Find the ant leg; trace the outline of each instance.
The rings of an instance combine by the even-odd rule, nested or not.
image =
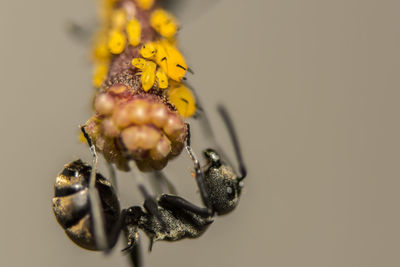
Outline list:
[[[109,170],[109,178],[111,182],[112,185],[116,191],[117,193],[118,191],[118,189],[116,177],[116,173],[115,169],[111,163],[107,162],[106,163],[106,164]]]
[[[126,210],[122,210],[119,218],[116,225],[115,225],[111,231],[109,239],[109,244],[108,249],[105,254],[108,254],[118,241],[119,235],[121,232],[126,226],[125,227]],[[118,189],[116,177],[116,173],[115,169],[111,163],[107,162],[106,163],[106,164],[109,170],[109,175],[111,183],[115,191],[118,192]],[[132,263],[132,267],[139,266],[136,264]],[[128,242],[128,240],[125,241]]]
[[[174,185],[173,184],[167,177],[164,173],[165,172],[158,171],[156,171],[152,173],[152,177],[155,185],[159,190],[158,191],[158,195],[167,192],[170,194],[177,195],[177,191]]]
[[[106,254],[110,253],[112,248],[113,248],[118,240],[120,232],[125,227],[126,210],[122,210],[116,224],[112,229],[110,235],[106,238],[104,218],[99,208],[101,204],[101,201],[98,192],[94,186],[95,184],[95,179],[97,164],[98,159],[95,147],[90,137],[86,132],[83,125],[81,128],[81,130],[84,136],[88,143],[93,156],[93,161],[90,180],[89,183],[89,195],[90,199],[93,218],[93,223],[96,245],[99,249],[104,250]],[[110,173],[111,182],[115,190],[117,190],[115,170],[111,164],[107,163]],[[103,228],[103,231],[99,230]]]
[[[185,210],[190,211],[204,218],[212,217],[212,215],[207,208],[203,208],[199,207],[192,203],[186,200],[181,197],[174,195],[173,195],[164,194],[160,196],[159,201],[159,205],[165,208],[170,209],[181,209]]]
[[[144,185],[143,177],[140,175],[133,175],[135,183],[142,195],[145,200],[143,206],[146,210],[148,212],[156,217],[159,221],[161,225],[164,229],[166,229],[166,225],[158,208],[157,202],[155,200],[150,194]],[[120,136],[120,143],[125,157],[128,163],[128,165],[132,172],[136,171],[136,167],[130,155],[128,150],[125,146]]]
[[[162,228],[165,230],[167,227],[165,222],[163,219],[162,215],[159,210],[157,202],[155,201],[153,197],[146,193],[144,193],[145,188],[143,187],[139,187],[139,188],[142,192],[143,197],[144,195],[145,200],[143,206],[148,213],[155,216],[160,223]]]
[[[157,175],[156,172],[152,172],[149,177],[150,179],[150,183],[154,193],[157,195],[163,194],[166,190],[165,183],[164,185]]]
[[[207,209],[209,214],[213,214],[213,208],[209,198],[205,182],[204,174],[202,170],[201,171],[200,163],[193,151],[191,145],[191,137],[190,126],[187,122],[187,134],[186,145],[185,147],[188,153],[191,160],[193,161],[195,173],[195,176],[198,187],[199,188],[202,200],[205,205]]]
[[[149,243],[148,251],[151,252],[152,250],[152,249],[154,242],[153,238],[150,238]]]
[[[243,180],[247,175],[247,170],[243,160],[243,158],[238,139],[230,116],[226,108],[222,105],[218,105],[218,111],[224,122],[230,136],[230,138],[232,142],[238,163],[239,169],[240,174],[239,181]]]
[[[119,218],[116,224],[111,231],[110,235],[108,239],[108,248],[105,252],[106,254],[110,253],[112,248],[114,247],[117,242],[122,229],[123,229],[126,227],[125,222],[127,215],[126,211],[127,210],[123,209],[120,214]]]
[[[167,188],[169,193],[175,195],[179,194],[178,193],[174,185],[167,177],[164,173],[165,172],[157,172],[157,176],[158,174],[163,181]]]
[[[121,251],[126,253],[129,254],[129,260],[131,264],[132,267],[138,267],[142,266],[141,251],[140,246],[140,242],[138,230],[136,225],[127,225],[124,230],[124,235],[126,242],[129,245]]]
[[[139,239],[138,238],[136,242],[135,242],[130,250],[129,255],[130,262],[132,266],[133,267],[141,267],[142,265],[141,248]]]
[[[144,185],[143,178],[141,175],[137,175],[133,178],[135,178],[136,184],[145,200],[143,206],[146,210],[148,212],[156,217],[159,221],[161,225],[164,229],[166,229],[166,225],[160,212],[158,209],[158,205],[154,198],[151,196]],[[133,161],[129,161],[128,163],[131,170],[132,171],[135,167]]]
[[[88,191],[90,199],[91,213],[93,217],[93,230],[95,238],[96,246],[99,250],[108,250],[108,245],[105,228],[105,223],[101,209],[101,202],[100,198],[99,193],[95,187],[96,177],[96,171],[98,159],[95,147],[90,137],[86,132],[83,125],[80,128],[89,145],[91,153],[93,158],[92,163],[91,175],[90,176]]]
[[[190,74],[194,75],[195,74],[193,70],[193,68],[192,70],[189,66],[187,69],[187,70]]]

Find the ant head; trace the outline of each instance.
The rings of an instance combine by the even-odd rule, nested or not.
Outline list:
[[[232,166],[221,158],[221,152],[210,148],[203,151],[203,154],[209,163],[201,169],[199,161],[194,154],[190,145],[190,125],[187,123],[188,135],[187,133],[186,146],[187,152],[194,163],[196,174],[196,178],[201,192],[207,191],[202,194],[202,199],[207,208],[213,212],[215,212],[219,215],[225,214],[231,211],[237,206],[241,193],[241,189],[243,185],[242,180],[246,177],[247,173],[245,165],[243,161],[238,139],[230,117],[227,111],[223,106],[219,106],[218,110],[226,126],[231,139],[238,163],[239,176],[234,170]],[[210,129],[210,125],[205,127]]]
[[[231,119],[227,111],[223,106],[219,106],[218,110],[226,126],[232,142],[238,163],[239,171],[239,175],[234,171],[232,166],[228,162],[224,162],[221,158],[220,153],[213,149],[208,149],[204,151],[204,155],[209,163],[204,172],[204,177],[208,192],[211,204],[215,212],[220,215],[228,213],[235,208],[238,203],[243,185],[242,180],[246,177],[247,173],[245,165],[243,161],[238,139]]]
[[[231,166],[221,161],[219,153],[212,149],[208,149],[203,152],[208,161],[208,166],[204,172],[204,177],[211,204],[216,213],[220,215],[225,214],[229,212],[235,208],[239,200],[241,192],[242,185],[240,177],[235,173]]]

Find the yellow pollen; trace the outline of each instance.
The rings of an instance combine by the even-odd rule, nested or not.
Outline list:
[[[158,84],[160,89],[164,89],[168,88],[168,78],[166,74],[163,70],[159,68],[156,73],[156,78],[158,82]]]
[[[114,54],[118,54],[122,53],[125,47],[126,43],[126,38],[124,34],[120,31],[116,30],[112,30],[109,35],[108,47],[111,53]]]
[[[150,21],[151,25],[158,33],[164,37],[169,38],[173,37],[176,33],[178,28],[177,23],[175,17],[166,11],[162,9],[156,9],[151,15]]]
[[[194,96],[188,88],[182,84],[176,83],[175,82],[170,86],[174,86],[169,90],[169,101],[177,108],[178,112],[182,117],[187,118],[193,116],[196,110],[196,105]]]
[[[138,5],[141,9],[146,10],[150,9],[153,5],[154,4],[154,0],[136,0],[137,5]]]
[[[108,63],[99,63],[94,66],[94,70],[93,74],[92,83],[95,88],[99,88],[105,80],[108,72]]]
[[[138,20],[137,19],[133,19],[129,21],[127,25],[126,30],[128,37],[130,45],[134,46],[138,46],[140,44],[141,38],[141,26]]]
[[[155,63],[151,61],[147,61],[146,65],[142,72],[141,78],[143,90],[147,92],[148,91],[152,88],[155,82],[155,77],[156,77],[155,73],[156,69],[156,65]]]
[[[141,53],[142,57],[150,59],[151,58],[155,55],[157,51],[156,44],[153,42],[149,42],[145,44],[144,44],[140,50],[140,55]]]
[[[110,54],[107,43],[107,32],[105,31],[98,31],[100,32],[96,33],[92,47],[92,60],[97,61],[108,61],[110,57]]]
[[[160,66],[169,77],[174,80],[179,82],[186,74],[187,66],[184,58],[177,48],[167,40],[162,40],[157,43],[157,51],[155,59],[156,63]]]
[[[114,29],[121,30],[125,27],[127,20],[127,15],[124,9],[117,9],[113,11],[111,15],[111,27]]]
[[[133,58],[131,64],[132,62],[132,65],[136,68],[143,70],[145,67],[147,62],[148,61],[142,58]]]

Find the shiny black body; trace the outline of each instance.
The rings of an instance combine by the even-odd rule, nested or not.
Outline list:
[[[186,238],[196,238],[203,234],[212,222],[215,214],[220,215],[227,214],[237,206],[243,185],[242,181],[247,173],[242,158],[237,138],[231,121],[225,109],[220,107],[219,111],[226,125],[231,138],[239,165],[239,175],[235,172],[230,164],[221,159],[221,153],[213,149],[206,149],[203,154],[207,162],[202,168],[199,161],[194,153],[190,144],[190,128],[188,124],[188,134],[186,149],[194,165],[196,181],[205,207],[199,207],[179,196],[172,194],[162,194],[156,199],[149,194],[142,184],[137,185],[145,199],[143,206],[134,206],[120,211],[117,196],[109,181],[99,174],[91,174],[92,167],[79,160],[66,165],[64,169],[57,178],[55,194],[53,201],[53,209],[58,221],[75,243],[84,248],[95,250],[110,250],[115,244],[121,231],[125,233],[128,245],[125,250],[130,252],[133,266],[140,266],[140,262],[138,250],[139,238],[138,230],[143,230],[150,240],[150,250],[154,241],[176,241]],[[98,191],[101,204],[100,216],[95,215],[96,206],[91,204],[88,191],[91,187],[91,192]],[[79,222],[83,217],[88,223],[73,224],[79,231],[71,234],[67,231],[71,222]],[[83,128],[81,129],[87,139],[93,155],[93,167],[97,161],[94,147]],[[78,194],[83,194],[82,200],[77,201],[63,201],[63,198],[73,198]],[[88,186],[88,178],[96,176],[95,188]],[[103,239],[92,229],[104,231]],[[100,242],[107,246],[99,246]],[[97,223],[101,220],[105,223]]]
[[[93,225],[88,187],[88,184],[91,172],[91,167],[79,159],[70,163],[65,165],[63,170],[57,177],[55,185],[55,195],[52,201],[54,213],[57,220],[72,241],[83,248],[91,250],[98,250],[94,237]],[[101,210],[104,218],[106,234],[110,235],[118,220],[120,212],[119,202],[115,192],[109,181],[97,172],[96,177],[95,186],[99,193],[101,201]]]
[[[176,201],[187,202],[184,199],[174,195],[162,194],[157,201],[158,207],[158,211],[161,215],[162,224],[159,219],[155,215],[139,206],[135,206],[127,209],[124,212],[126,225],[129,233],[128,246],[133,246],[137,241],[137,230],[140,229],[146,233],[150,240],[150,251],[153,242],[162,240],[167,241],[177,241],[186,238],[196,238],[203,234],[208,227],[213,221],[209,216],[203,216],[189,210],[180,207],[175,204]]]
[[[204,178],[209,199],[212,204],[213,210],[219,215],[223,215],[228,213],[234,209],[238,203],[241,192],[241,184],[238,175],[234,171],[231,166],[226,164],[216,156],[217,152],[211,149],[209,149],[204,152],[205,157],[209,159],[209,166],[204,171]]]
[[[232,211],[238,204],[243,184],[243,180],[247,174],[246,168],[244,164],[238,140],[230,117],[225,109],[221,106],[218,110],[227,128],[231,138],[238,162],[239,171],[239,175],[233,170],[232,166],[222,159],[220,153],[213,149],[207,149],[202,152],[208,163],[202,169],[199,162],[191,147],[190,125],[187,125],[188,131],[188,135],[186,147],[188,153],[194,164],[195,176],[201,195],[205,207],[199,207],[188,201],[178,196],[174,195],[163,194],[158,198],[156,208],[151,200],[146,200],[144,204],[144,210],[137,206],[127,209],[125,213],[127,219],[124,225],[130,225],[128,242],[131,247],[136,241],[138,228],[144,231],[151,240],[150,249],[153,242],[158,240],[175,241],[185,238],[195,238],[201,235],[212,221],[214,214],[223,215]]]

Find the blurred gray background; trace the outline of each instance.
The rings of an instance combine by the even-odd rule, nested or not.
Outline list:
[[[306,0],[302,1],[260,0],[221,0],[198,15],[196,9],[189,11],[179,36],[181,46],[196,75],[188,78],[200,94],[221,143],[231,155],[232,150],[226,133],[215,111],[216,104],[222,102],[227,105],[236,123],[249,171],[240,205],[232,214],[218,218],[201,238],[173,243],[157,242],[151,254],[147,254],[147,239],[143,234],[145,266],[248,266],[299,267],[344,266],[349,267],[400,266],[399,162],[400,158],[399,92],[400,78],[400,2],[387,0]],[[95,18],[95,1],[85,0],[54,1],[49,0],[23,1],[1,0],[0,5],[0,57],[1,175],[0,266],[55,266],[60,267],[83,266],[127,266],[127,259],[118,251],[122,244],[110,256],[82,250],[69,241],[54,219],[51,208],[54,181],[63,164],[79,157],[90,160],[88,149],[77,141],[78,125],[90,117],[91,85],[91,68],[87,60],[87,46],[75,41],[65,30],[67,23],[73,21],[91,24]],[[181,195],[199,203],[199,196],[189,172],[191,165],[185,155],[168,166],[167,173],[177,186]],[[129,175],[120,174],[121,200],[125,207],[142,202]],[[195,128],[194,138],[199,151],[202,144],[201,133]]]

